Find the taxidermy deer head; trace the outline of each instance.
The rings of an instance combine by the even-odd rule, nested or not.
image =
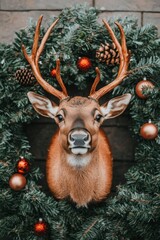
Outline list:
[[[28,92],[28,97],[34,108],[40,115],[47,117],[53,118],[59,127],[58,131],[53,137],[49,149],[46,171],[48,184],[55,197],[59,199],[63,199],[69,196],[79,206],[83,206],[92,201],[99,201],[107,196],[110,191],[112,180],[112,157],[107,138],[100,127],[104,120],[116,117],[123,113],[129,103],[131,98],[131,94],[125,94],[112,99],[101,106],[98,101],[101,97],[113,89],[122,82],[125,77],[129,74],[128,67],[130,59],[130,55],[127,49],[124,31],[121,25],[117,22],[115,23],[119,29],[121,37],[121,45],[118,41],[114,33],[108,23],[103,20],[104,24],[117,48],[120,56],[120,64],[118,73],[116,79],[107,85],[96,91],[96,87],[100,80],[100,71],[96,67],[96,77],[91,88],[90,95],[86,97],[77,96],[72,98],[68,96],[67,91],[60,74],[60,60],[58,59],[56,63],[56,78],[62,89],[62,92],[56,89],[44,80],[40,72],[39,65],[39,58],[51,31],[58,21],[58,19],[51,25],[45,34],[39,46],[38,46],[40,26],[42,19],[42,15],[39,19],[36,27],[34,41],[31,55],[28,55],[24,46],[22,48],[25,57],[29,63],[38,82],[47,92],[57,97],[60,101],[59,106],[44,96],[41,96],[33,92]]]

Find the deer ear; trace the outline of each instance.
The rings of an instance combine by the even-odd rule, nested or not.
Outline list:
[[[35,110],[41,115],[45,117],[47,117],[54,118],[58,110],[58,106],[53,102],[49,100],[49,99],[45,97],[40,95],[33,92],[28,92],[27,94],[30,102],[31,102],[32,105]]]
[[[127,93],[129,94],[125,94],[121,96],[116,97],[112,99],[106,103],[101,106],[100,108],[104,118],[105,119],[115,118],[116,117],[123,113],[127,107],[131,99],[131,94]]]

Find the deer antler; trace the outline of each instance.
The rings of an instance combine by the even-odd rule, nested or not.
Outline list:
[[[118,50],[120,57],[120,64],[118,74],[115,80],[110,83],[97,91],[95,91],[97,85],[99,81],[97,80],[97,76],[93,84],[91,89],[90,96],[91,98],[98,99],[113,89],[122,82],[124,78],[128,75],[129,75],[128,67],[130,60],[130,54],[127,49],[125,35],[124,31],[121,25],[117,22],[114,23],[119,27],[121,38],[121,46],[117,39],[114,33],[108,23],[104,20],[103,21],[103,22],[110,35]]]
[[[96,88],[100,80],[100,71],[98,67],[96,67],[96,69],[95,69],[97,74],[93,84],[92,85],[90,92],[90,96],[94,94],[96,90]]]
[[[49,27],[42,40],[39,47],[38,47],[40,28],[43,16],[40,16],[38,20],[35,32],[34,40],[32,48],[32,52],[31,55],[28,55],[26,51],[26,49],[24,45],[22,45],[22,50],[25,57],[31,66],[35,77],[40,85],[48,92],[60,99],[66,98],[68,96],[67,91],[60,75],[60,62],[59,58],[56,62],[56,77],[62,89],[62,92],[56,89],[44,80],[40,72],[39,65],[38,66],[39,60],[39,58],[44,48],[46,42],[52,30],[58,21],[60,19],[55,20],[50,27]]]

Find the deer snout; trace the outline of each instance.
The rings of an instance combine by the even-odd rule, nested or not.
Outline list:
[[[90,139],[90,135],[87,131],[83,130],[72,130],[69,135],[69,139],[68,139],[70,144],[78,147],[84,147],[88,144],[89,144],[91,137]]]
[[[83,129],[77,129],[79,130],[75,129],[77,130],[73,130],[69,133],[68,137],[69,147],[71,149],[72,153],[77,154],[83,154],[87,152],[90,147],[91,137],[89,132]]]

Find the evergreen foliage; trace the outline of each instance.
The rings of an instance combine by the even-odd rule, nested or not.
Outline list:
[[[130,49],[132,54],[130,68],[136,70],[124,82],[113,91],[112,95],[116,96],[128,92],[132,94],[132,101],[130,105],[130,115],[133,121],[132,132],[137,142],[135,156],[136,164],[126,174],[126,184],[118,187],[115,195],[97,204],[90,204],[88,208],[78,208],[68,200],[57,202],[53,197],[45,195],[38,184],[38,180],[42,175],[40,170],[32,167],[30,172],[26,175],[28,185],[22,190],[17,192],[11,189],[8,184],[9,179],[16,170],[16,163],[20,156],[25,156],[31,164],[35,159],[30,152],[29,142],[24,134],[23,124],[31,122],[37,116],[27,98],[27,92],[31,90],[45,94],[39,85],[24,87],[19,85],[15,78],[15,73],[18,68],[29,67],[20,49],[23,42],[29,52],[32,46],[35,24],[16,33],[15,41],[10,45],[0,45],[0,164],[0,240],[35,240],[40,239],[63,240],[120,240],[158,240],[160,235],[160,136],[153,140],[146,140],[139,136],[140,126],[150,120],[160,128],[160,54],[160,40],[155,26],[149,25],[138,27],[136,20],[130,17],[115,19],[123,25],[126,36],[128,49]],[[64,9],[59,16],[60,20],[48,40],[40,61],[41,72],[45,79],[57,87],[56,81],[51,77],[50,72],[55,66],[55,61],[59,57],[61,61],[61,75],[67,85],[84,90],[90,85],[95,77],[95,66],[99,67],[101,71],[101,83],[105,84],[113,80],[117,74],[118,66],[107,66],[103,63],[99,63],[95,56],[101,43],[112,41],[103,25],[97,21],[98,13],[97,9],[84,6],[77,6],[73,8]],[[150,96],[145,100],[139,99],[134,92],[135,86],[144,76],[155,84],[154,90],[146,92]],[[34,235],[33,226],[40,216],[49,224],[48,234],[42,238]],[[77,59],[82,56],[90,57],[93,67],[87,72],[81,72],[76,65]],[[119,39],[119,32],[114,23],[114,18],[109,21]],[[46,30],[42,26],[41,33],[41,38]]]

